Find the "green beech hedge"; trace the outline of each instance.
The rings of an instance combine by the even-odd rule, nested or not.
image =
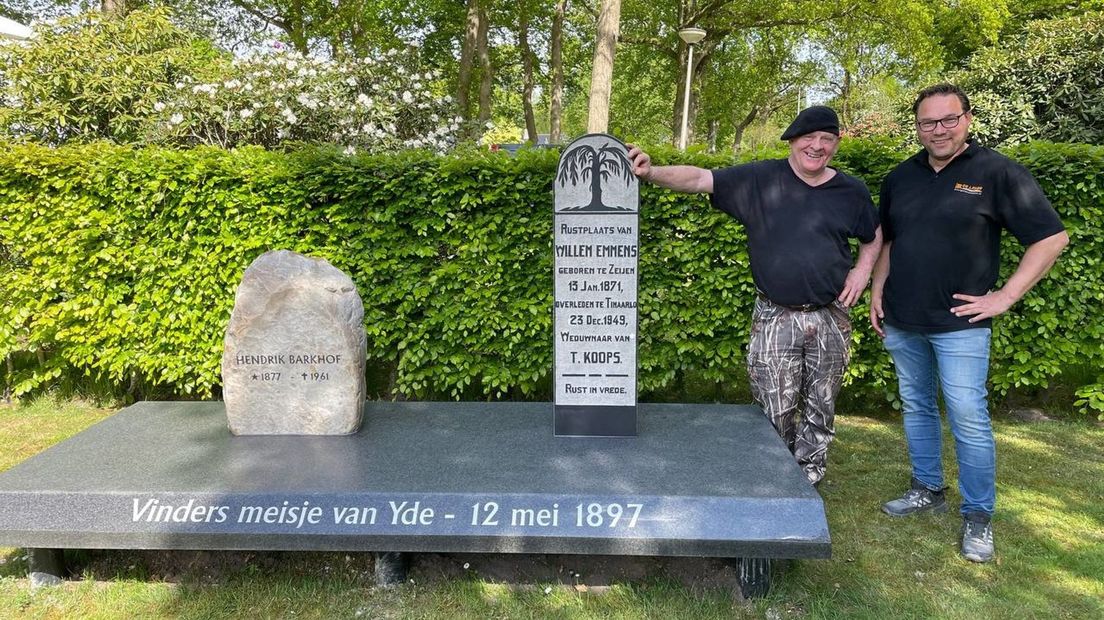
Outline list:
[[[472,151],[443,158],[425,153],[349,157],[330,151],[270,152],[258,149],[172,151],[97,144],[56,149],[8,144],[0,158],[0,301],[0,357],[9,357],[5,381],[18,394],[42,389],[74,373],[119,385],[142,385],[145,394],[200,397],[217,395],[223,332],[232,307],[235,287],[248,263],[268,249],[285,248],[325,258],[354,278],[364,301],[370,371],[395,395],[419,398],[547,397],[552,361],[552,184],[558,153],[550,150],[523,151],[515,157]],[[640,389],[659,394],[686,373],[705,381],[742,381],[753,286],[741,227],[708,207],[707,199],[642,186],[639,375]],[[998,393],[1015,386],[1042,386],[1064,370],[1104,360],[1104,274],[1101,220],[1104,197],[1104,147],[1034,143],[1009,153],[1035,173],[1069,228],[1073,242],[1053,272],[1012,314],[997,321],[992,378]],[[850,375],[852,384],[892,394],[892,368],[866,321],[866,306],[855,309],[855,353]],[[835,162],[876,189],[881,177],[906,154],[887,140],[846,140]],[[729,157],[681,154],[656,148],[655,160],[715,167],[732,163]],[[1010,273],[1021,252],[1010,245],[1004,274]],[[1100,398],[1100,385],[1087,387],[1082,396]]]

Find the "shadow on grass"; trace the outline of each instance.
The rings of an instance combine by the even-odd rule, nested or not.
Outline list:
[[[755,618],[754,609],[734,598],[730,589],[690,587],[651,573],[639,579],[602,586],[587,586],[588,579],[524,579],[519,583],[503,583],[473,571],[442,575],[440,563],[474,557],[457,558],[425,554],[427,560],[412,567],[409,583],[393,588],[374,587],[370,553],[97,551],[85,555],[81,571],[83,583],[68,583],[66,596],[50,595],[55,608],[70,612],[80,611],[78,598],[88,590],[86,584],[106,584],[110,588],[129,588],[124,615],[181,618],[256,617],[336,618],[377,617],[448,618],[528,617],[549,618],[626,617]],[[103,608],[97,607],[82,615],[95,615]],[[483,559],[494,563],[497,556],[488,555]]]
[[[1104,526],[1104,474],[1100,464],[1104,450],[1104,433],[1084,423],[996,424],[998,451],[998,512],[994,520],[998,561],[978,566],[958,556],[960,524],[953,443],[948,434],[944,438],[944,462],[951,510],[945,514],[895,519],[880,513],[880,505],[907,489],[909,475],[907,451],[899,423],[852,417],[841,421],[826,482],[822,487],[833,537],[833,559],[826,562],[801,562],[770,596],[775,602],[795,605],[810,617],[903,618],[960,617],[1024,617],[1071,618],[1104,617]]]

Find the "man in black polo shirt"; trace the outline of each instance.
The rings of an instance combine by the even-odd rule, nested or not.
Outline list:
[[[746,227],[752,275],[759,292],[755,306],[748,355],[748,370],[753,394],[813,485],[818,485],[825,473],[827,449],[834,435],[834,405],[850,355],[851,326],[848,311],[865,290],[882,242],[870,193],[861,181],[827,166],[839,144],[839,124],[834,110],[818,105],[801,112],[781,138],[790,142],[790,153],[787,159],[762,161],[711,171],[691,166],[652,166],[648,155],[629,144],[635,173],[642,179],[676,191],[711,193],[713,206],[731,215]],[[854,237],[860,240],[859,258],[853,268],[848,239]]]
[[[995,508],[995,446],[989,418],[986,387],[992,317],[1004,313],[1044,276],[1069,240],[1062,223],[1034,179],[1022,166],[969,140],[970,104],[964,92],[954,85],[940,84],[921,91],[913,107],[918,137],[925,149],[893,169],[881,187],[880,216],[886,244],[874,271],[870,320],[892,357],[897,373],[912,474],[910,489],[900,498],[886,503],[882,510],[893,517],[947,510],[941,460],[941,432],[937,390],[941,392],[956,445],[963,520],[961,550],[964,557],[977,563],[991,560],[994,550],[991,517]],[[1018,267],[1003,287],[993,290],[998,278],[1001,229],[1006,229],[1027,247]]]

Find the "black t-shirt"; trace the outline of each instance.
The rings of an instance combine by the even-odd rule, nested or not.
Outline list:
[[[932,333],[991,326],[991,319],[969,324],[969,316],[955,317],[949,308],[966,303],[952,298],[952,294],[984,295],[994,287],[998,277],[1001,228],[1006,228],[1024,245],[1029,245],[1064,230],[1063,224],[1035,180],[1023,166],[992,150],[972,143],[938,173],[930,166],[926,150],[902,162],[884,180],[880,194],[880,215],[885,242],[893,241],[890,251],[890,271],[884,292],[883,303],[886,323],[903,330]]]
[[[746,227],[752,273],[755,284],[772,301],[783,305],[828,304],[838,297],[852,264],[848,238],[856,237],[865,244],[874,240],[877,226],[876,212],[869,192],[861,181],[838,171],[833,178],[816,187],[808,185],[795,174],[786,159],[755,162],[713,171],[712,205],[731,215]]]

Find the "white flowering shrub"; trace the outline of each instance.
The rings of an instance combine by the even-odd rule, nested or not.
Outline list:
[[[217,79],[186,78],[176,82],[171,95],[153,106],[158,116],[151,137],[153,141],[184,145],[207,144],[228,148],[248,144],[270,147],[286,142],[330,143],[344,147],[347,154],[366,149],[375,152],[415,148],[444,151],[457,143],[461,120],[452,114],[452,97],[438,95],[445,87],[438,72],[420,69],[417,54],[390,52],[380,58],[340,61],[311,58],[280,48],[271,52],[233,60],[217,72]]]

